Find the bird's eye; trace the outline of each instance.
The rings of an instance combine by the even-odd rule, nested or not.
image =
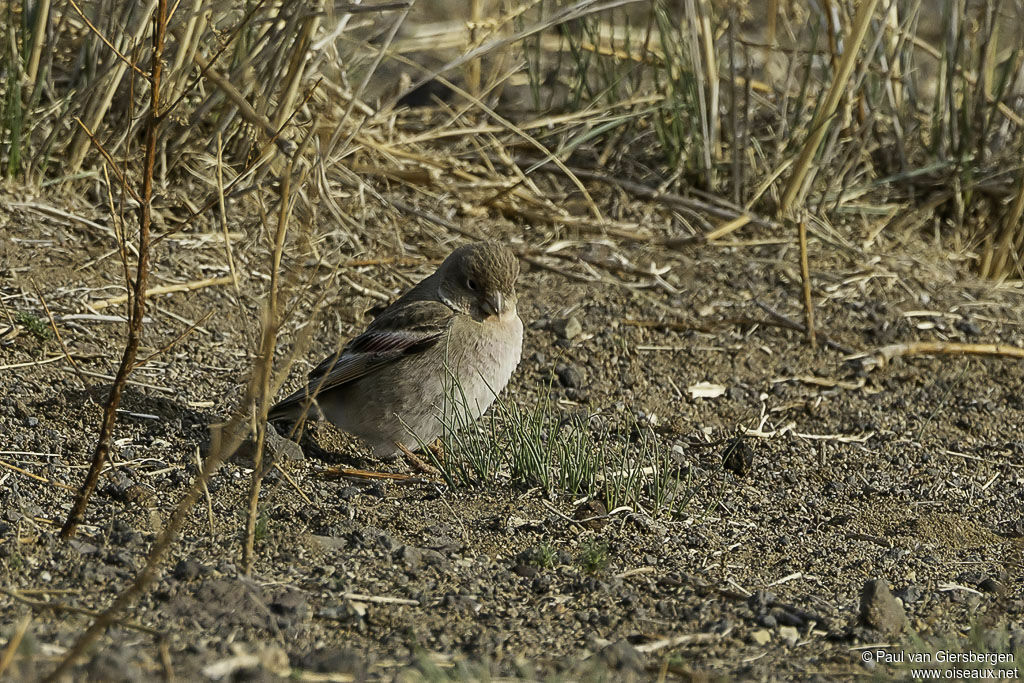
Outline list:
[[[466,287],[471,291],[476,291],[478,288],[477,282],[471,278],[466,280]]]

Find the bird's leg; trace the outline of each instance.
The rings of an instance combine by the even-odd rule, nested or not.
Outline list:
[[[396,445],[403,454],[410,465],[416,471],[433,476],[441,477],[441,472],[414,453],[402,444],[396,442]]]

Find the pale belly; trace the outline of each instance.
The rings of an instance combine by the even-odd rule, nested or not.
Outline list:
[[[505,388],[521,358],[523,327],[520,318],[513,313],[506,320],[481,323],[464,321],[462,327],[454,329],[435,346],[419,354],[403,359],[356,383],[346,397],[320,406],[325,416],[340,428],[365,440],[378,455],[389,455],[398,451],[396,442],[411,450],[435,440],[446,428],[459,429],[473,423],[491,406],[497,395]]]

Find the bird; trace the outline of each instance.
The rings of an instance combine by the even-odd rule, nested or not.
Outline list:
[[[513,251],[499,241],[481,241],[456,248],[434,272],[400,296],[339,351],[327,357],[309,373],[305,385],[270,408],[269,421],[294,420],[318,413],[342,430],[363,440],[377,457],[387,461],[433,442],[447,430],[467,426],[483,415],[509,381],[522,355],[523,329],[515,286],[520,264]]]

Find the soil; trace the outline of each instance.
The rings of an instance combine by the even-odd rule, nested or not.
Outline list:
[[[1011,651],[1024,645],[1024,363],[1015,358],[913,355],[871,369],[782,325],[765,309],[802,320],[796,253],[790,241],[752,233],[730,243],[669,250],[570,233],[563,250],[523,261],[519,307],[527,328],[523,360],[504,396],[527,407],[551,384],[560,411],[635,416],[649,425],[687,473],[692,498],[677,516],[616,509],[505,484],[451,488],[432,480],[400,482],[331,476],[332,466],[409,473],[407,462],[381,463],[328,425],[317,425],[296,457],[267,473],[252,575],[239,571],[251,463],[237,456],[216,473],[154,584],[74,669],[76,680],[212,679],[325,680],[479,678],[829,680],[850,675],[904,676],[900,665],[864,661],[862,651],[936,649]],[[265,231],[247,216],[232,220],[239,291],[231,283],[163,295],[150,301],[142,358],[158,354],[136,373],[123,398],[111,461],[73,542],[56,538],[88,467],[106,394],[123,346],[123,304],[96,309],[96,302],[124,293],[123,276],[112,235],[78,221],[41,215],[38,206],[55,206],[105,225],[107,217],[74,198],[31,197],[9,187],[0,206],[0,295],[12,316],[29,312],[44,325],[24,324],[0,348],[0,457],[7,466],[0,470],[0,639],[8,640],[25,614],[32,618],[7,680],[31,680],[49,671],[92,620],[74,609],[103,610],[142,568],[154,537],[197,474],[197,459],[209,446],[209,429],[239,404],[255,355],[267,269]],[[975,282],[958,263],[920,243],[874,245],[868,261],[815,237],[810,244],[818,325],[836,345],[853,352],[914,340],[1024,345],[1024,287]],[[278,367],[299,350],[280,397],[313,364],[365,325],[382,294],[393,298],[461,241],[402,217],[363,216],[381,229],[358,246],[340,237],[319,244],[323,262],[301,258],[301,238],[288,252],[289,304],[296,308],[283,334]],[[158,244],[151,286],[197,281],[227,273],[218,226],[212,218]],[[538,230],[498,220],[478,229],[526,250],[552,245]],[[82,375],[71,369],[49,327],[37,287]],[[319,298],[329,303],[312,331],[301,331],[302,317]],[[717,398],[694,398],[688,389],[701,381],[725,388]],[[740,454],[697,445],[743,435]],[[623,209],[642,218],[661,209],[640,205]],[[339,267],[353,258],[386,260],[381,264]],[[669,269],[657,278],[643,274],[651,263]]]

